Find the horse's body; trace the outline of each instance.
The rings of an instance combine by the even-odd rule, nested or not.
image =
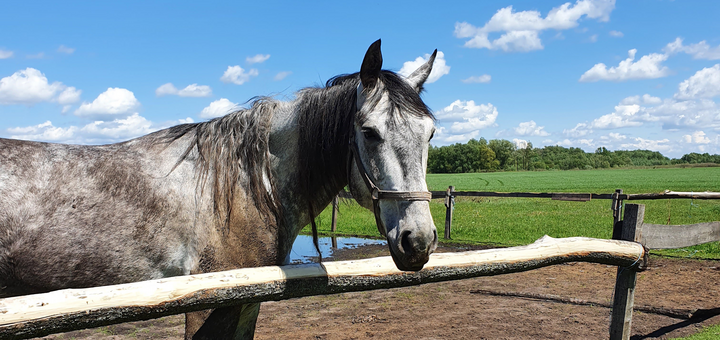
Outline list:
[[[379,41],[369,49],[360,73],[332,79],[327,87],[303,89],[292,102],[259,99],[251,107],[205,123],[179,125],[123,143],[100,146],[75,146],[0,139],[0,297],[67,288],[97,286],[236,268],[283,264],[300,229],[311,221],[341,188],[348,184],[360,204],[376,211],[394,258],[400,269],[420,270],[438,240],[425,200],[397,201],[380,200],[373,205],[370,190],[363,185],[361,170],[364,166],[380,189],[417,192],[427,190],[424,180],[428,142],[433,129],[432,117],[418,95],[431,69],[433,59],[406,80],[381,68]],[[259,303],[187,314],[186,338],[207,339],[252,338]],[[354,142],[360,155],[351,157],[350,145]],[[361,167],[351,165],[360,159]]]

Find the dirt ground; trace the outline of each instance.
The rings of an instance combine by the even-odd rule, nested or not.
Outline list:
[[[602,303],[611,303],[616,267],[583,263],[573,263],[543,268],[527,272],[393,289],[302,298],[262,304],[255,339],[563,339],[608,339],[610,308],[595,306],[581,306],[544,300],[486,295],[471,292],[480,289],[500,292],[550,294]],[[652,257],[649,269],[639,274],[634,305],[682,309],[720,309],[720,262],[662,258]],[[50,336],[44,339],[182,339],[184,316],[173,316],[154,320],[129,323]],[[720,324],[720,311],[688,320],[635,311],[632,325],[633,339],[666,339],[693,334],[705,326]],[[334,260],[390,255],[383,246],[369,246],[337,253]],[[444,247],[441,251],[457,251]]]

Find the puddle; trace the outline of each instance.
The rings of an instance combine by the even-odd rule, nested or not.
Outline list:
[[[377,244],[386,245],[388,241],[382,240],[368,239],[353,237],[319,237],[319,245],[323,258],[330,257],[333,255],[333,251],[341,249],[345,249]],[[317,252],[313,244],[312,236],[302,235],[298,235],[293,245],[289,258],[289,263],[293,264],[304,263],[311,263],[313,258],[317,257]]]

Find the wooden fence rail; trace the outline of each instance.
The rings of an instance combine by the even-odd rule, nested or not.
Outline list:
[[[468,191],[455,191],[453,186],[449,186],[446,191],[431,191],[433,199],[445,199],[446,215],[444,237],[446,239],[451,239],[452,219],[452,212],[455,204],[454,197],[494,197],[517,198],[549,198],[553,200],[572,201],[585,202],[594,199],[607,199],[612,200],[613,222],[613,239],[618,239],[621,225],[617,225],[621,219],[621,209],[625,200],[645,200],[668,199],[720,199],[720,193],[716,192],[679,192],[667,190],[661,193],[623,194],[623,189],[617,189],[615,193],[609,194],[579,193],[542,193],[520,192],[490,192]],[[338,203],[337,199],[334,198],[331,231],[335,233],[337,226],[336,214]],[[352,195],[348,192],[342,190],[337,197],[352,199]]]
[[[454,253],[433,254],[423,270],[416,272],[400,272],[390,257],[278,267],[247,268],[222,272],[176,277],[111,286],[82,289],[69,289],[48,293],[0,299],[0,339],[21,339],[74,330],[130,321],[149,319],[168,315],[245,303],[287,299],[297,297],[408,286],[426,283],[525,271],[560,263],[580,261],[621,266],[633,271],[646,265],[647,251],[639,243],[578,237],[556,239],[546,236],[532,244],[525,246]]]

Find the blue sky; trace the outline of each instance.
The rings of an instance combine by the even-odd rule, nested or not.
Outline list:
[[[354,2],[350,5],[335,1],[297,2],[127,2],[27,1],[2,4],[0,38],[0,137],[69,143],[95,144],[121,141],[182,122],[202,122],[262,94],[289,100],[300,87],[320,85],[334,75],[358,71],[365,51],[372,41],[382,37],[385,68],[403,73],[410,71],[437,47],[439,56],[423,97],[438,118],[435,145],[464,142],[470,138],[507,139],[522,144],[576,146],[591,152],[602,145],[610,149],[651,149],[675,158],[689,152],[720,152],[720,1],[629,1],[584,0],[565,3],[561,1],[471,1],[440,5],[436,2]]]

